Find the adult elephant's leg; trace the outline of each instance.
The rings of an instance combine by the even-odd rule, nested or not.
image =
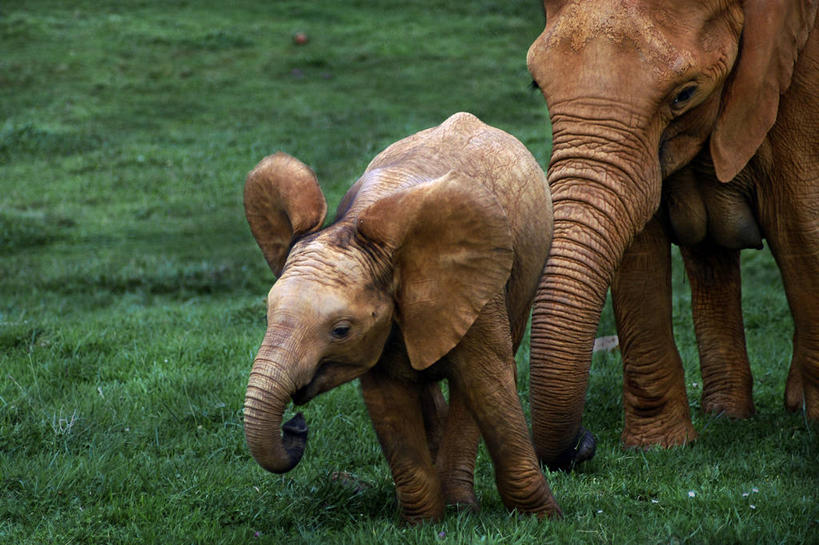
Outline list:
[[[682,363],[674,341],[672,324],[670,245],[659,221],[655,218],[637,235],[625,254],[612,282],[612,298],[623,361],[623,377],[625,424],[621,439],[625,446],[646,447],[652,445],[673,446],[695,439],[697,435],[691,423]]]
[[[421,399],[423,386],[399,381],[381,372],[377,366],[361,377],[361,388],[365,403],[381,446],[390,466],[395,484],[400,510],[407,521],[414,523],[424,520],[440,520],[444,512],[444,502],[439,479],[430,452],[422,412]]]
[[[809,419],[819,420],[819,273],[819,240],[812,256],[801,251],[793,252],[783,248],[774,249],[776,245],[772,241],[771,245],[781,270],[786,292],[794,321],[793,356],[785,388],[785,406],[790,411],[804,411]]]
[[[785,388],[785,407],[791,411],[804,411],[809,419],[819,420],[819,218],[815,215],[819,205],[819,186],[814,185],[808,193],[791,203],[780,202],[770,216],[771,222],[764,220],[764,229],[773,254],[781,270],[783,282],[794,322],[793,356]]]
[[[474,469],[480,437],[480,430],[467,405],[465,397],[455,382],[451,382],[449,411],[436,462],[440,477],[444,496],[447,504],[470,508],[477,511],[478,505],[474,490]]]
[[[561,512],[539,467],[516,389],[516,372],[509,325],[504,301],[499,297],[488,303],[460,343],[447,357],[451,363],[450,383],[456,392],[462,394],[479,427],[493,461],[497,486],[502,499],[507,508],[544,516],[559,516]]]
[[[746,347],[741,302],[741,280],[739,252],[705,244],[681,249],[692,292],[691,308],[698,345],[703,386],[702,409],[708,413],[722,414],[736,418],[747,418],[755,413],[752,395],[752,379]]]

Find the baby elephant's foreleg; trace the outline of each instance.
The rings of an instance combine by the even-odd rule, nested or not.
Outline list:
[[[398,501],[403,517],[410,523],[417,523],[426,520],[440,520],[444,513],[444,500],[438,475],[434,467],[424,424],[421,401],[423,386],[394,379],[379,371],[376,367],[361,377],[361,390],[376,433],[391,470],[395,484]]]
[[[498,489],[504,503],[509,509],[545,516],[560,516],[561,512],[540,469],[530,437],[516,389],[516,371],[509,328],[504,306],[502,300],[490,302],[468,332],[459,346],[447,356],[452,362],[450,381],[453,391],[461,392],[480,429],[493,461]]]

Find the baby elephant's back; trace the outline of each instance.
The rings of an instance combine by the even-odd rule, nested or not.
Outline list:
[[[527,148],[512,135],[484,123],[473,114],[461,112],[453,115],[440,125],[417,133],[393,144],[376,156],[367,168],[367,172],[378,170],[411,174],[418,183],[438,178],[454,170],[489,189],[506,213],[512,232],[516,254],[522,251],[534,251],[545,246],[547,251],[551,239],[552,223],[552,205],[546,178],[542,169]]]

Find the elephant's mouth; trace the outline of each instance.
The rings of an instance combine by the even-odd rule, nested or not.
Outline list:
[[[311,391],[311,387],[314,383],[312,381],[310,384],[295,391],[291,396],[294,404],[297,405],[301,405],[305,404],[311,400],[317,393]]]
[[[291,396],[292,400],[295,405],[304,405],[318,395],[339,385],[352,380],[363,374],[366,369],[356,366],[335,362],[327,362],[321,364],[318,370],[310,382],[306,385],[296,390]]]

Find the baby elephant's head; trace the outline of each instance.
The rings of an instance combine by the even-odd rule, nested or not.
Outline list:
[[[385,262],[374,258],[379,251],[378,247],[361,248],[367,241],[340,240],[350,228],[339,227],[326,229],[295,244],[289,255],[283,273],[267,295],[267,332],[256,360],[257,365],[279,367],[277,374],[286,373],[287,377],[279,386],[287,386],[287,393],[296,404],[303,404],[323,392],[360,376],[377,362],[392,327],[394,304],[391,292],[391,278],[385,275],[391,269]]]
[[[313,171],[296,159],[281,153],[265,158],[246,178],[245,207],[250,228],[274,273],[279,277],[267,296],[267,330],[251,371],[245,402],[245,432],[250,451],[261,466],[278,474],[292,469],[302,456],[308,430],[301,414],[281,426],[283,412],[288,403],[303,404],[319,394],[358,377],[378,363],[391,334],[414,368],[420,371],[436,362],[458,343],[491,296],[501,292],[512,267],[511,237],[505,214],[493,195],[482,187],[451,173],[415,185],[405,184],[391,190],[395,177],[368,172],[343,200],[344,214],[332,225],[320,231],[327,208]]]

